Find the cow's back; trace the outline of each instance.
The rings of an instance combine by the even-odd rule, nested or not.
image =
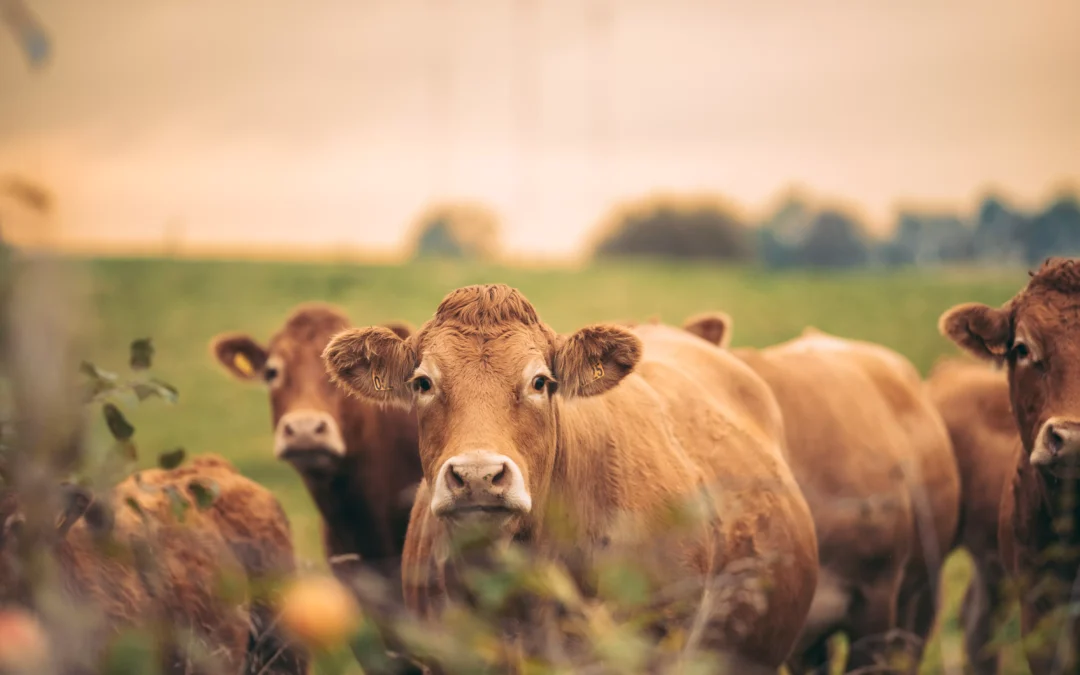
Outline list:
[[[863,369],[891,410],[894,418],[906,440],[905,453],[914,461],[905,465],[919,536],[915,537],[912,555],[912,565],[940,564],[940,560],[951,547],[956,534],[960,507],[960,477],[947,429],[936,407],[923,387],[918,372],[906,358],[883,346],[863,341],[842,339],[816,331],[809,331],[802,337],[789,343],[807,349],[845,354]]]

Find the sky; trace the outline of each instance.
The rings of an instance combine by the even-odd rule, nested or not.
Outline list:
[[[52,187],[59,204],[54,226],[60,240],[101,247],[160,247],[168,237],[190,248],[221,247],[242,253],[274,248],[349,250],[390,257],[400,252],[416,215],[436,200],[468,200],[489,203],[504,220],[504,246],[512,256],[565,257],[579,253],[614,202],[653,193],[720,192],[754,218],[768,212],[792,186],[846,206],[880,230],[888,227],[898,206],[969,210],[988,189],[1000,190],[1022,206],[1035,206],[1064,186],[1080,186],[1080,3],[1070,0],[1009,1],[723,0],[234,0],[28,0],[51,32],[55,50],[46,69],[32,72],[9,35],[0,33],[0,175],[16,172]]]

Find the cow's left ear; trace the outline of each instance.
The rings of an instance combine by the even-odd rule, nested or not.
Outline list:
[[[727,348],[730,342],[732,320],[727,314],[720,312],[709,312],[690,317],[683,323],[683,329],[706,340],[722,348]]]
[[[640,339],[632,332],[624,327],[608,324],[601,324],[584,328],[561,340],[555,356],[554,373],[559,383],[559,391],[566,396],[591,396],[601,394],[616,386],[625,376],[631,373],[641,358],[642,346]]]

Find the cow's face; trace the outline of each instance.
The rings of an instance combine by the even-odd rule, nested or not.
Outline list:
[[[533,307],[518,291],[502,285],[466,287],[450,293],[441,303],[433,319],[407,341],[382,327],[347,331],[333,338],[325,353],[328,372],[347,389],[366,398],[413,407],[418,417],[421,464],[430,488],[432,513],[451,525],[465,522],[495,524],[509,534],[528,520],[530,513],[545,503],[555,465],[559,431],[557,397],[593,396],[609,390],[632,370],[640,357],[641,345],[637,337],[624,328],[606,325],[589,327],[569,336],[559,336],[541,322]]]
[[[1011,400],[1023,442],[1033,465],[1057,476],[1080,476],[1080,264],[1073,260],[1051,259],[1032,278],[1026,288],[1000,309],[976,304],[959,305],[944,314],[941,321],[941,331],[970,352],[982,358],[1006,364],[1008,368]]]
[[[321,355],[331,337],[349,326],[349,322],[343,313],[331,307],[308,303],[296,308],[281,329],[272,337],[268,347],[264,347],[248,335],[235,333],[218,336],[212,343],[212,350],[218,360],[230,373],[243,380],[262,381],[268,388],[275,431],[274,450],[276,458],[289,462],[302,474],[320,478],[334,472],[349,451],[345,440],[349,428],[358,424],[362,416],[357,401],[349,399],[327,376]],[[410,334],[407,326],[395,324],[392,329],[403,336]]]

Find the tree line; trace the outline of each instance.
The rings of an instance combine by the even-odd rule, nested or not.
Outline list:
[[[928,266],[945,264],[1034,265],[1051,255],[1080,255],[1080,201],[1075,193],[1066,191],[1033,210],[1020,209],[998,195],[987,195],[970,213],[900,210],[890,234],[876,237],[856,215],[837,207],[818,207],[802,196],[792,195],[767,217],[756,222],[742,216],[737,208],[715,195],[652,196],[616,205],[598,227],[590,251],[593,259],[646,258],[715,260],[719,262],[758,263],[771,268],[838,268]],[[438,205],[426,211],[415,225],[412,247],[415,257],[443,257],[492,260],[498,255],[499,218],[493,210],[475,203]]]

